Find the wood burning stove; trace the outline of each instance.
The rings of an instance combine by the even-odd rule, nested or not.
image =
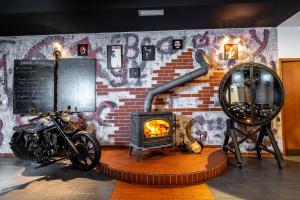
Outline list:
[[[130,156],[133,148],[137,149],[136,150],[136,157],[138,161],[140,158],[140,152],[144,150],[155,148],[161,148],[171,146],[173,146],[173,135],[175,130],[174,127],[174,120],[175,116],[170,112],[141,112],[137,113],[131,113],[131,141]]]

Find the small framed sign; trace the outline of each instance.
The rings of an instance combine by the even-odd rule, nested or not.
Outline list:
[[[183,40],[181,39],[174,39],[176,40],[172,40],[172,45],[173,49],[177,50],[178,49],[183,49]]]
[[[108,45],[107,48],[107,64],[108,68],[121,68],[122,66],[122,45]]]
[[[140,68],[130,68],[129,71],[129,77],[132,78],[140,78]]]
[[[237,60],[238,58],[238,45],[236,44],[225,44],[224,47],[224,59],[227,60]]]
[[[151,60],[155,60],[155,46],[153,45],[148,45],[146,46],[142,46],[142,60],[145,61]]]
[[[78,44],[78,56],[88,56],[88,44]]]

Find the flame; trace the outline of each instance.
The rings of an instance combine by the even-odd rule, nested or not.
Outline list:
[[[168,135],[169,129],[169,123],[163,120],[153,120],[146,122],[144,126],[144,133],[146,138],[161,137]]]

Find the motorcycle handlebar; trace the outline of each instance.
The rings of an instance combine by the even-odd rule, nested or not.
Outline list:
[[[39,119],[44,117],[48,117],[48,116],[50,117],[59,116],[63,113],[68,113],[73,114],[69,111],[71,111],[70,108],[70,106],[68,106],[68,108],[64,111],[48,112],[47,114],[41,113],[38,114],[39,116],[29,120],[30,124],[31,123]]]

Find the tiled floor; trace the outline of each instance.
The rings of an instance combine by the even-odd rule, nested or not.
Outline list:
[[[176,187],[169,187],[163,186],[159,187],[151,186],[135,185],[127,183],[121,182],[117,182],[115,189],[111,196],[111,200],[168,200],[166,199],[173,200],[213,200],[214,198],[207,185],[205,184],[200,184],[192,186]]]
[[[263,158],[263,160],[259,161],[254,158],[245,158],[244,168],[240,170],[234,167],[234,159],[229,159],[230,163],[227,171],[224,175],[207,182],[207,184],[217,200],[236,200],[240,199],[259,200],[283,200],[294,199],[292,200],[300,199],[300,156],[295,157],[286,157],[287,164],[287,168],[282,170],[278,169],[275,160],[272,158]]]
[[[214,199],[235,200],[239,199],[254,200],[271,200],[300,199],[300,157],[287,157],[288,163],[287,169],[279,170],[273,158],[265,158],[261,161],[251,158],[246,158],[243,170],[235,168],[234,164],[234,159],[230,159],[230,164],[226,173],[222,176],[201,185],[178,187],[157,187],[133,185],[112,180],[108,177],[95,172],[83,172],[72,169],[62,164],[57,164],[36,170],[28,162],[24,162],[14,158],[0,158],[0,200],[6,199],[13,200],[33,200],[37,199],[42,200],[49,199],[53,200],[60,199],[75,199],[85,200],[92,199],[105,200],[110,198],[114,200],[124,199],[138,199],[140,196],[143,200],[151,199],[155,200],[160,199]]]
[[[84,172],[73,169],[62,163],[56,164],[38,169],[34,169],[34,166],[27,162],[22,161],[16,158],[0,158],[0,200],[58,200],[62,199],[67,200],[105,200],[109,199],[112,191],[113,191],[116,181],[112,180],[108,177],[97,172]]]

